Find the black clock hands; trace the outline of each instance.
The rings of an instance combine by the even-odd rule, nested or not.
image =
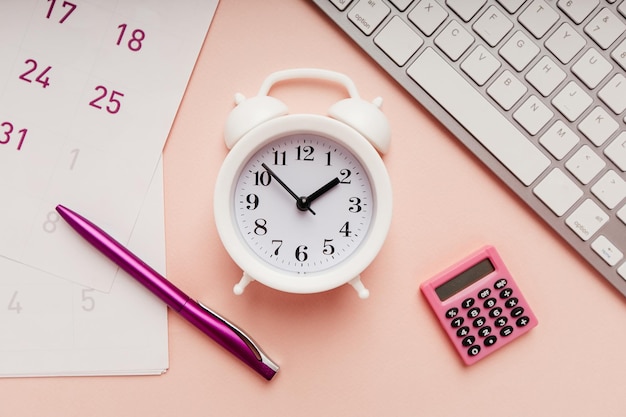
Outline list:
[[[273,178],[296,200],[296,204],[298,208],[303,211],[309,210],[313,215],[317,214],[309,207],[305,207],[301,208],[300,203],[302,199],[306,199],[306,197],[300,197],[291,190],[289,186],[288,186],[277,176],[275,172],[268,167],[265,163],[260,164],[269,174]]]
[[[297,205],[300,210],[305,210],[310,209],[310,204],[315,200],[340,183],[340,180],[336,177],[330,181],[320,188],[308,196],[306,197],[302,197],[298,200]]]
[[[317,214],[309,207],[313,201],[320,197],[340,183],[340,180],[336,177],[331,180],[308,196],[303,196],[299,197],[289,186],[277,176],[275,172],[268,167],[265,163],[260,164],[269,174],[273,178],[295,199],[297,208],[302,211],[310,211],[313,215]]]

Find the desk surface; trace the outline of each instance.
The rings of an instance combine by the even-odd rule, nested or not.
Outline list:
[[[0,380],[0,408],[2,416],[163,416],[184,415],[237,416],[287,416],[532,415],[623,415],[626,367],[623,354],[626,337],[626,305],[622,296],[608,285],[448,133],[307,1],[221,1],[165,150],[165,195],[168,278],[248,330],[282,369],[269,384],[173,313],[169,315],[170,370],[162,376],[13,379]],[[369,300],[360,300],[352,289],[345,286],[331,292],[304,296],[277,292],[254,282],[241,297],[231,292],[241,273],[220,244],[213,218],[213,191],[217,173],[227,152],[222,139],[223,124],[233,105],[234,92],[255,95],[263,79],[274,70],[299,67],[317,67],[340,71],[352,77],[364,98],[382,97],[393,131],[391,151],[385,158],[394,189],[393,223],[383,251],[361,277],[371,292]],[[484,244],[495,244],[540,320],[538,328],[470,368],[463,366],[418,289],[421,282]],[[284,83],[274,88],[271,93],[287,102],[292,112],[325,113],[329,105],[346,95],[339,87],[314,88],[304,83]]]

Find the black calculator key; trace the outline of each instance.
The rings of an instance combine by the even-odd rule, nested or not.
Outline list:
[[[472,319],[478,317],[480,313],[480,309],[476,307],[475,307],[468,311],[467,317]]]
[[[487,337],[484,342],[484,345],[488,347],[488,346],[492,346],[496,343],[497,339],[498,338],[494,335],[490,335],[492,336]]]
[[[488,288],[486,288],[482,290],[478,293],[478,298],[483,299],[487,298],[491,294],[491,290]]]
[[[503,278],[500,279],[495,282],[494,287],[494,288],[499,290],[504,288],[507,284],[507,280]]]
[[[473,321],[473,325],[475,328],[479,328],[485,325],[486,321],[486,320],[483,316],[477,318]]]
[[[518,298],[514,297],[510,297],[505,303],[505,306],[510,309],[511,308],[516,307],[519,302]]]
[[[467,352],[469,356],[473,357],[479,354],[481,350],[480,346],[476,345],[474,345],[469,348]]]
[[[512,326],[507,326],[503,328],[502,328],[500,332],[500,335],[504,337],[510,336],[513,333],[514,329]]]
[[[495,298],[491,297],[486,300],[485,301],[483,305],[484,307],[489,309],[492,308],[497,304],[497,300]]]
[[[507,323],[508,322],[508,318],[504,316],[500,316],[502,317],[498,317],[494,322],[495,326],[499,328],[500,328],[504,327]]]
[[[457,328],[461,326],[462,325],[464,321],[463,317],[457,317],[452,320],[451,325],[453,328]]]
[[[485,337],[489,336],[491,333],[491,327],[489,326],[485,326],[478,330],[478,332],[479,336],[484,338]]]
[[[473,345],[476,339],[474,336],[468,336],[462,340],[462,342],[463,346],[468,347]]]
[[[511,316],[513,317],[517,317],[521,316],[524,312],[524,311],[523,307],[515,307],[511,312]]]
[[[447,318],[455,318],[458,313],[458,309],[455,307],[454,307],[447,310],[446,315]]]
[[[500,293],[500,298],[502,299],[506,299],[510,297],[513,293],[513,291],[509,288],[504,288]]]
[[[496,318],[502,315],[502,308],[498,307],[494,307],[489,313],[489,316],[492,318]]]
[[[458,337],[464,337],[468,335],[470,331],[470,328],[466,326],[463,326],[458,329],[456,334],[457,334]]]
[[[522,316],[524,317],[520,317],[516,322],[517,326],[520,327],[524,327],[530,323],[530,319],[526,316]]]
[[[461,305],[462,305],[463,308],[467,309],[473,306],[475,301],[473,298],[468,298],[464,300]]]

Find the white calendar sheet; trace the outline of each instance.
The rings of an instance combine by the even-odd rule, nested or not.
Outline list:
[[[93,218],[105,219],[100,225],[124,242],[128,241],[184,91],[217,5],[217,0],[12,0],[0,1],[0,199],[0,255],[82,286],[108,292],[113,286],[116,268],[81,242],[60,219],[54,209],[60,203]]]
[[[6,258],[0,258],[0,347],[0,376],[27,376],[160,374],[168,368],[167,306],[123,271],[119,271],[110,292],[104,293],[54,276]],[[159,272],[165,273],[165,251],[162,170],[159,165],[129,242],[129,248]],[[83,240],[76,233],[74,238],[79,241]],[[90,217],[92,213],[83,213]]]

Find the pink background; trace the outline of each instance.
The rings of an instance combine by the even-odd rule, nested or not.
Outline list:
[[[176,315],[170,314],[170,369],[164,376],[0,379],[0,415],[5,416],[159,416],[191,415],[228,416],[435,416],[624,415],[626,312],[624,298],[607,284],[447,132],[306,0],[222,0],[219,6],[165,150],[167,269],[169,279],[248,331],[281,367],[279,374],[268,383]],[[233,105],[234,92],[254,96],[264,78],[273,71],[301,67],[319,67],[349,74],[365,99],[381,96],[392,127],[392,149],[385,158],[394,190],[394,209],[391,230],[382,252],[361,277],[372,296],[361,301],[350,286],[315,295],[296,295],[277,292],[254,282],[241,297],[231,292],[241,273],[222,247],[213,220],[213,191],[217,173],[227,152],[222,139],[223,124]],[[538,328],[469,368],[463,365],[419,291],[419,284],[486,243],[495,245],[539,319]],[[346,95],[340,86],[287,82],[276,86],[271,93],[287,102],[292,112],[324,113],[329,106]]]

